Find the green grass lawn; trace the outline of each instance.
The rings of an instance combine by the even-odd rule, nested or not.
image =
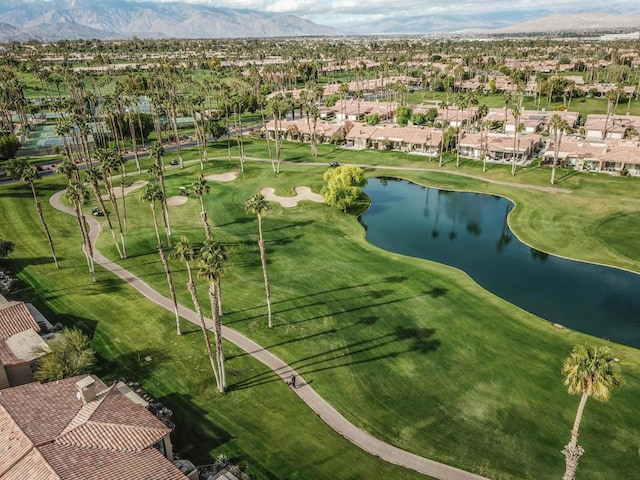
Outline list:
[[[439,264],[388,253],[368,244],[355,217],[324,205],[306,202],[291,210],[275,205],[263,221],[272,287],[275,329],[267,329],[255,218],[244,212],[244,200],[262,187],[273,187],[279,195],[291,195],[295,186],[306,185],[319,192],[328,161],[437,168],[437,162],[393,152],[352,152],[321,145],[317,165],[300,165],[310,159],[308,145],[284,143],[282,174],[273,174],[269,163],[247,162],[242,176],[230,183],[212,183],[207,202],[216,237],[226,244],[230,256],[223,282],[223,323],[248,335],[293,365],[320,394],[353,422],[394,445],[495,479],[560,478],[564,465],[561,449],[567,442],[579,398],[567,394],[560,375],[561,363],[576,342],[609,344],[622,365],[626,385],[606,404],[589,401],[579,437],[586,452],[580,463],[580,479],[635,479],[640,465],[637,402],[640,391],[640,351],[560,329],[484,291],[462,272]],[[54,319],[77,324],[92,333],[105,378],[124,376],[138,380],[176,411],[178,449],[202,463],[222,452],[232,455],[261,478],[364,478],[375,474],[414,479],[416,475],[388,466],[348,445],[303,406],[273,374],[227,344],[230,392],[217,396],[198,331],[176,338],[171,314],[153,306],[105,272],[99,272],[99,283],[92,285],[79,251],[80,244],[73,218],[45,208],[64,268],[54,272],[26,188],[15,184],[0,188],[0,237],[16,240],[17,250],[8,264],[25,283],[24,293]],[[522,240],[548,252],[640,270],[640,246],[617,242],[619,228],[633,224],[640,209],[636,179],[559,172],[559,186],[573,193],[550,193],[493,184],[448,173],[483,175],[476,162],[465,161],[458,169],[450,158],[440,172],[417,172],[368,169],[368,175],[396,175],[435,187],[470,190],[507,196],[517,203],[509,223]],[[154,245],[150,209],[133,192],[126,203],[129,214],[128,259],[120,262],[164,294],[168,289]],[[174,240],[185,234],[196,244],[204,239],[197,198],[190,197],[187,204],[170,208]],[[512,178],[506,166],[491,166],[486,178],[548,186],[550,170],[527,167]],[[171,195],[201,172],[198,163],[183,170],[172,168],[167,171],[167,188]],[[183,265],[171,264],[181,303],[191,306]],[[206,174],[239,169],[238,160],[219,159],[207,164]],[[63,187],[62,178],[53,178],[39,184],[44,197]],[[263,141],[246,142],[247,155],[267,157]],[[115,259],[115,252],[108,235],[101,236],[99,248]],[[226,157],[226,143],[211,146],[210,157]],[[200,284],[201,297],[206,301],[204,284]]]

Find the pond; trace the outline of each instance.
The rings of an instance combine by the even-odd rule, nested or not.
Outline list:
[[[369,242],[388,251],[430,260],[455,267],[465,272],[480,285],[498,296],[542,318],[597,337],[640,348],[640,275],[618,269],[565,259],[541,252],[522,243],[509,229],[507,217],[514,205],[508,199],[485,194],[447,191],[424,187],[402,180],[378,178],[370,180],[364,191],[371,199],[371,208],[359,219],[366,229],[366,237]]]

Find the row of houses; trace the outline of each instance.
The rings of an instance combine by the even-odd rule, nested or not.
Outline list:
[[[361,123],[348,122],[318,122],[316,129],[316,138],[318,143],[327,143],[338,135],[344,138],[345,148],[358,149],[392,150],[435,157],[439,155],[442,149],[443,133],[442,129],[427,127],[409,126],[405,127],[386,125],[372,126]],[[560,142],[560,151],[557,159],[564,165],[583,171],[618,173],[625,172],[631,175],[640,175],[640,143],[636,141],[627,141],[613,138],[601,139],[580,139],[565,134]],[[512,128],[511,132],[503,133],[463,133],[457,140],[458,152],[462,157],[493,162],[515,161],[524,165],[539,155],[544,161],[550,162],[554,155],[553,139],[544,137],[538,133],[528,131],[515,135]],[[310,142],[313,129],[304,118],[293,121],[281,121],[279,127],[281,136],[292,141]],[[275,139],[275,125],[272,120],[266,125],[265,134]]]

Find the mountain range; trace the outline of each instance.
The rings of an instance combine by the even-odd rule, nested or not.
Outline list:
[[[342,27],[342,31],[312,22],[293,15],[260,12],[251,10],[214,7],[200,3],[110,0],[0,0],[0,42],[29,40],[52,41],[63,39],[123,39],[135,36],[142,38],[231,38],[254,37],[359,35],[451,33],[468,34],[504,34],[625,29],[640,29],[640,8],[636,8],[636,15],[629,12],[555,14],[548,10],[538,10],[525,13],[521,11],[506,11],[471,14],[391,16],[382,20]]]
[[[336,29],[316,24],[296,16],[237,9],[220,8],[190,3],[130,2],[118,0],[54,0],[48,1],[0,0],[0,41],[25,41],[31,39],[46,41],[65,39],[122,39],[136,36],[140,38],[223,38],[297,36],[330,36],[340,34]]]

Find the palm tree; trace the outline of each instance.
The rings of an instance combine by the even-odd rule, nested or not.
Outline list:
[[[607,347],[595,347],[584,345],[574,346],[572,353],[563,363],[562,371],[564,378],[564,383],[568,388],[569,394],[580,394],[581,398],[571,434],[571,440],[563,451],[566,463],[566,469],[562,480],[575,480],[579,457],[584,453],[584,449],[578,445],[579,428],[586,403],[589,397],[604,402],[609,400],[613,389],[621,384],[620,368]]]
[[[86,170],[86,180],[90,185],[93,191],[95,197],[106,220],[109,229],[112,235],[113,240],[120,258],[124,258],[117,240],[110,217],[110,213],[106,207],[100,191],[99,182],[102,178],[101,172],[97,168],[91,167]]]
[[[73,205],[77,220],[81,233],[83,241],[83,247],[82,249],[86,257],[90,272],[92,275],[93,282],[96,282],[95,270],[93,258],[93,250],[83,209],[84,204],[88,198],[88,194],[82,182],[75,180],[71,180],[68,185],[66,195]]]
[[[57,173],[61,173],[66,177],[68,181],[74,180],[79,180],[79,174],[78,169],[69,158],[65,158],[57,169]]]
[[[35,208],[49,244],[51,252],[56,268],[60,268],[55,252],[54,244],[44,217],[41,205],[35,187],[35,180],[38,178],[36,169],[24,158],[10,160],[6,165],[5,169],[7,175],[13,178],[19,178],[28,185],[32,192],[35,204]]]
[[[553,135],[554,152],[550,184],[554,185],[557,164],[561,141],[564,132],[568,131],[569,127],[567,122],[563,119],[558,114],[554,114],[550,119],[548,125],[549,130]]]
[[[209,240],[211,239],[211,229],[208,220],[208,216],[205,207],[203,198],[205,194],[209,194],[210,188],[204,176],[200,175],[196,180],[194,180],[189,189],[191,193],[199,196],[201,207],[201,216],[204,226],[206,238]]]
[[[223,272],[224,264],[227,258],[223,245],[213,239],[205,241],[200,251],[198,267],[199,266],[198,277],[209,281],[209,294],[214,325],[214,338],[216,346],[216,357],[219,376],[220,380],[218,384],[218,389],[222,394],[226,389],[226,378],[224,364],[224,356],[222,340],[222,333],[220,315],[219,298],[220,286],[219,281]]]
[[[463,94],[458,94],[457,105],[456,118],[460,110],[464,111],[469,105],[468,95]],[[458,122],[457,120],[458,126],[457,146],[456,151],[456,166],[459,167],[460,154],[459,153],[460,148],[459,147],[463,133],[462,124],[462,119]],[[467,128],[468,126],[468,120],[467,122]]]
[[[275,132],[275,141],[276,163],[272,165],[274,173],[280,173],[280,165],[282,142],[280,128],[283,115],[285,115],[288,108],[288,104],[286,98],[280,93],[270,99],[267,108],[268,112],[273,116]]]
[[[192,301],[196,310],[203,334],[208,355],[217,385],[220,385],[220,379],[207,329],[201,306],[198,298],[197,291],[193,276],[191,265],[195,258],[195,251],[187,238],[183,236],[176,245],[174,250],[171,255],[174,259],[180,260],[185,263],[187,269],[188,277],[187,288],[191,295]]]
[[[119,170],[119,162],[116,156],[110,155],[105,150],[97,150],[95,155],[97,159],[99,159],[101,166],[101,172],[109,197],[114,213],[115,213],[121,238],[123,258],[126,258],[126,251],[125,232],[123,228],[123,224],[113,186],[113,172]]]
[[[269,205],[262,194],[257,193],[246,201],[246,211],[256,215],[258,220],[259,234],[259,243],[261,261],[264,279],[266,297],[268,313],[268,327],[273,329],[271,306],[271,296],[270,285],[267,267],[265,244],[264,244],[262,224],[262,217],[269,209]]]
[[[150,182],[141,197],[141,199],[150,203],[155,233],[156,235],[158,252],[160,256],[165,272],[174,308],[177,330],[177,334],[181,335],[180,319],[178,311],[178,304],[170,270],[159,233],[156,211],[156,203],[163,201],[163,195],[162,190],[157,182]]]
[[[120,170],[120,181],[121,193],[123,216],[123,225],[124,235],[127,236],[127,220],[126,197],[125,183],[126,175],[126,166],[127,158],[120,153],[116,153],[114,161]]]
[[[162,159],[165,151],[163,146],[159,143],[155,143],[151,148],[150,155],[154,158],[155,162],[148,170],[151,175],[158,180],[163,196],[162,205],[163,220],[165,227],[168,242],[168,246],[171,246],[171,242],[170,238],[171,234],[171,230],[169,216],[164,176],[164,165]]]
[[[521,127],[520,122],[521,110],[516,104],[511,111],[515,121],[514,128],[514,136],[513,151],[511,169],[511,175],[515,175],[516,171],[516,162],[518,154],[518,134]]]

